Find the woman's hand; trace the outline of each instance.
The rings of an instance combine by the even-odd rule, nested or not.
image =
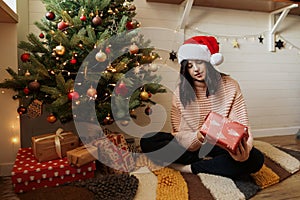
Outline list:
[[[237,150],[236,154],[234,154],[230,152],[229,152],[232,158],[237,161],[242,162],[246,161],[249,157],[250,152],[252,148],[252,145],[251,145],[247,143],[247,139],[245,138],[243,138],[239,144]]]
[[[203,143],[204,142],[204,138],[205,138],[199,130],[197,133],[197,137],[200,142]]]

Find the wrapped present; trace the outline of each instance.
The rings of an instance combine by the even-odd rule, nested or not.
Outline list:
[[[94,171],[96,170],[96,166],[95,162],[91,162],[79,168],[69,165],[67,158],[53,160],[46,162],[41,163],[37,161],[33,153],[32,148],[20,148],[17,155],[11,175],[12,182],[16,193],[20,193],[40,188],[47,187],[58,186],[65,183],[81,180],[94,177]]]
[[[79,143],[79,137],[73,133],[71,132],[64,132],[63,129],[59,128],[56,132],[57,133],[52,133],[40,135],[32,137],[32,148],[35,156],[39,162],[47,161],[55,159],[62,158],[66,156],[66,152],[73,149],[78,147]]]
[[[74,165],[78,167],[80,167],[82,166],[98,159],[98,152],[96,146],[86,145],[85,146],[81,146],[69,151],[67,151],[67,157],[69,164]]]
[[[125,173],[133,171],[135,168],[135,163],[132,154],[132,152],[130,152],[126,141],[124,135],[119,133],[115,134],[111,133],[112,134],[107,134],[105,137],[99,138],[91,143],[98,148],[98,157],[100,162],[110,169],[111,170],[107,170],[111,173]]]
[[[200,129],[200,131],[205,137],[207,141],[213,144],[215,144],[230,151],[230,152],[235,153],[238,146],[243,137],[248,137],[248,127],[236,121],[234,121],[217,113],[213,112],[210,112],[207,116],[205,120],[205,121]]]

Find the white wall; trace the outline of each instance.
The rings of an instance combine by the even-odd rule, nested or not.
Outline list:
[[[296,16],[288,15],[279,30],[279,34],[290,42],[285,48],[271,52],[268,51],[267,34],[264,34],[264,43],[260,44],[257,39],[260,33],[266,33],[268,30],[268,20],[269,16],[267,13],[221,9],[198,7],[193,7],[184,33],[186,38],[190,36],[199,35],[204,32],[217,36],[220,43],[221,51],[225,57],[225,61],[220,68],[239,81],[245,97],[248,107],[251,126],[254,134],[258,136],[265,133],[273,135],[278,134],[294,134],[300,127],[300,60],[299,49],[291,48],[291,44],[300,48],[300,41],[299,28],[300,17]],[[182,42],[182,36],[177,37],[173,35],[181,35],[182,31],[171,33],[177,29],[183,10],[183,5],[177,5],[154,3],[149,3],[144,0],[136,0],[137,12],[136,18],[140,21],[143,27],[161,27],[163,31],[159,31],[151,37],[152,42],[165,48],[169,51],[177,49]],[[29,32],[39,33],[38,29],[33,25],[33,22],[43,17],[46,12],[40,0],[29,0]],[[168,60],[168,53],[164,58],[174,69],[178,69],[178,65]],[[233,48],[232,42],[236,38],[241,48]],[[171,31],[164,31],[171,28]],[[233,35],[237,37],[230,37]]]
[[[18,106],[18,102],[12,100],[12,96],[16,93],[12,91],[5,89],[0,89],[0,129],[1,127],[0,136],[0,176],[10,175],[11,170],[16,156],[16,153],[20,145],[19,140],[19,120],[17,110]],[[0,55],[0,81],[10,77],[5,70],[8,66],[16,70],[17,68],[17,25],[13,23],[5,24],[7,23],[0,23],[0,42],[1,46]],[[14,137],[16,141],[11,141]]]
[[[206,33],[217,36],[225,60],[220,69],[226,72],[239,81],[245,97],[248,108],[250,121],[253,132],[256,136],[263,134],[294,134],[300,127],[300,70],[299,66],[300,62],[300,41],[299,28],[300,16],[288,15],[284,22],[279,28],[278,32],[282,37],[288,41],[285,48],[271,52],[268,51],[268,37],[267,33],[269,24],[269,13],[244,11],[199,7],[193,7],[185,31],[185,38]],[[174,5],[155,3],[148,3],[144,0],[140,1],[136,1],[137,9],[137,18],[141,21],[143,26],[158,26],[165,27],[176,30],[183,11],[184,5]],[[259,43],[257,38],[261,32],[264,36],[264,40],[263,44]],[[241,48],[233,48],[232,42],[236,38]]]

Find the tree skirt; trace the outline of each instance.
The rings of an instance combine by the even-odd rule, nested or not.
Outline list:
[[[255,195],[259,191],[282,181],[298,171],[300,166],[299,158],[300,153],[289,151],[286,152],[268,143],[260,141],[255,141],[254,146],[265,154],[265,162],[261,170],[254,174],[236,179],[232,179],[220,176],[202,173],[196,175],[187,173],[181,173],[175,170],[166,167],[161,169],[155,170],[156,166],[152,164],[149,165],[149,161],[145,162],[147,167],[152,170],[139,171],[131,173],[139,179],[139,186],[134,200],[161,200],[165,199],[180,200],[209,200],[248,199]],[[150,187],[145,186],[146,182]],[[139,166],[143,166],[140,162]]]

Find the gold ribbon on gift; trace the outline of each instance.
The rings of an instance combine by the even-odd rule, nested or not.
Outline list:
[[[35,139],[35,142],[37,142],[48,139],[54,138],[56,152],[60,159],[61,157],[62,159],[62,155],[60,139],[63,139],[65,135],[71,134],[73,134],[69,132],[63,133],[64,130],[62,128],[58,128],[55,134],[55,135],[46,136],[44,137]]]

